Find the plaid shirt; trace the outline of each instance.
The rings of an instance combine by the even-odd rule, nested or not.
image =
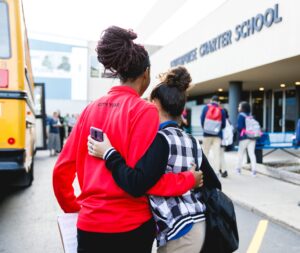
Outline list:
[[[205,212],[205,205],[200,202],[201,193],[190,190],[181,196],[175,197],[169,197],[149,196],[152,212],[158,228],[157,241],[158,246],[163,246],[170,240],[171,240],[187,225],[196,223],[205,220],[204,210]],[[190,136],[177,127],[168,127],[159,131],[166,139],[169,145],[169,158],[167,167],[165,173],[171,172],[176,173],[187,171],[191,166],[191,162],[195,163],[192,151],[193,144]],[[198,148],[197,152],[198,156],[198,163],[200,168],[202,160],[202,151],[200,145],[198,144]]]

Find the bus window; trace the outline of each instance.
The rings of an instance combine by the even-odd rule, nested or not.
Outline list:
[[[0,58],[9,58],[10,56],[10,45],[9,26],[8,11],[8,7],[6,3],[2,1],[0,1]]]

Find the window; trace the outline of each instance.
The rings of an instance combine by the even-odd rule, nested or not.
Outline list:
[[[264,92],[260,91],[252,91],[252,101],[250,101],[250,105],[252,106],[252,113],[255,118],[260,124],[262,126],[263,126],[264,120],[263,116],[264,108]]]
[[[8,10],[8,6],[5,2],[1,1],[0,2],[0,58],[9,58],[10,56],[10,44],[9,27]]]
[[[296,90],[292,89],[294,90],[286,90],[286,100],[285,105],[286,103],[285,110],[285,131],[287,132],[291,131],[294,132],[295,130],[296,123],[297,119],[297,113],[296,106],[297,108],[296,97]]]

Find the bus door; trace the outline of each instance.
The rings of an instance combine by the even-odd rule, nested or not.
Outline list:
[[[47,144],[46,140],[47,140],[46,128],[46,124],[47,118],[46,119],[45,100],[45,84],[43,83],[35,83],[34,85],[35,101],[35,105],[36,125],[36,150],[43,150],[47,149]]]

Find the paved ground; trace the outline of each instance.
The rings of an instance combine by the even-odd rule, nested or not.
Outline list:
[[[52,169],[55,162],[55,158],[49,158],[46,152],[37,152],[35,168],[35,180],[32,186],[26,189],[5,191],[0,193],[0,253],[63,253],[56,221],[57,214],[61,212],[52,191],[51,178]],[[300,211],[300,207],[295,208],[294,202],[299,195],[299,187],[260,175],[256,178],[251,178],[247,171],[240,176],[233,174],[233,170],[229,169],[230,175],[228,179],[222,179],[224,191],[234,199],[245,204],[246,208],[236,205],[236,210],[240,235],[240,247],[237,252],[243,253],[247,251],[260,221],[267,218],[249,211],[251,202],[257,210],[268,212],[273,216],[280,214],[281,217],[289,217],[296,225]],[[278,225],[270,221],[265,232],[259,252],[264,253],[295,252],[300,252],[300,234],[292,231],[283,226]],[[227,153],[226,158],[228,166],[235,159]],[[276,197],[268,199],[270,195],[282,196],[278,204]],[[284,207],[281,211],[280,206],[285,206],[289,203],[290,207]],[[273,209],[280,210],[273,214]]]
[[[52,190],[51,177],[51,171],[56,160],[48,158],[48,153],[38,152],[36,157],[35,166],[35,179],[31,187],[25,189],[3,192],[3,188],[0,198],[0,253],[63,253],[60,243],[60,239],[57,227],[56,217],[60,210],[58,206]]]
[[[229,177],[225,179],[222,179],[223,190],[236,202],[242,205],[267,216],[271,219],[282,224],[284,224],[299,231],[300,233],[300,208],[297,203],[300,201],[300,186],[258,174],[254,179],[247,170],[242,170],[242,174],[238,175],[235,171],[235,165],[237,157],[235,152],[227,152],[225,156]],[[299,162],[296,158],[287,156],[286,154],[276,150],[277,153],[271,155],[264,160],[269,161],[279,160],[283,161],[288,159]]]
[[[300,252],[300,234],[296,233],[270,221],[269,220],[265,234],[258,252],[263,253],[270,253],[295,252]],[[250,244],[253,238],[257,228],[260,221],[264,220],[268,218],[256,214],[237,205],[236,206],[236,212],[238,224],[239,233],[240,237],[240,248],[235,252],[244,253],[255,253],[253,252],[248,252]]]

